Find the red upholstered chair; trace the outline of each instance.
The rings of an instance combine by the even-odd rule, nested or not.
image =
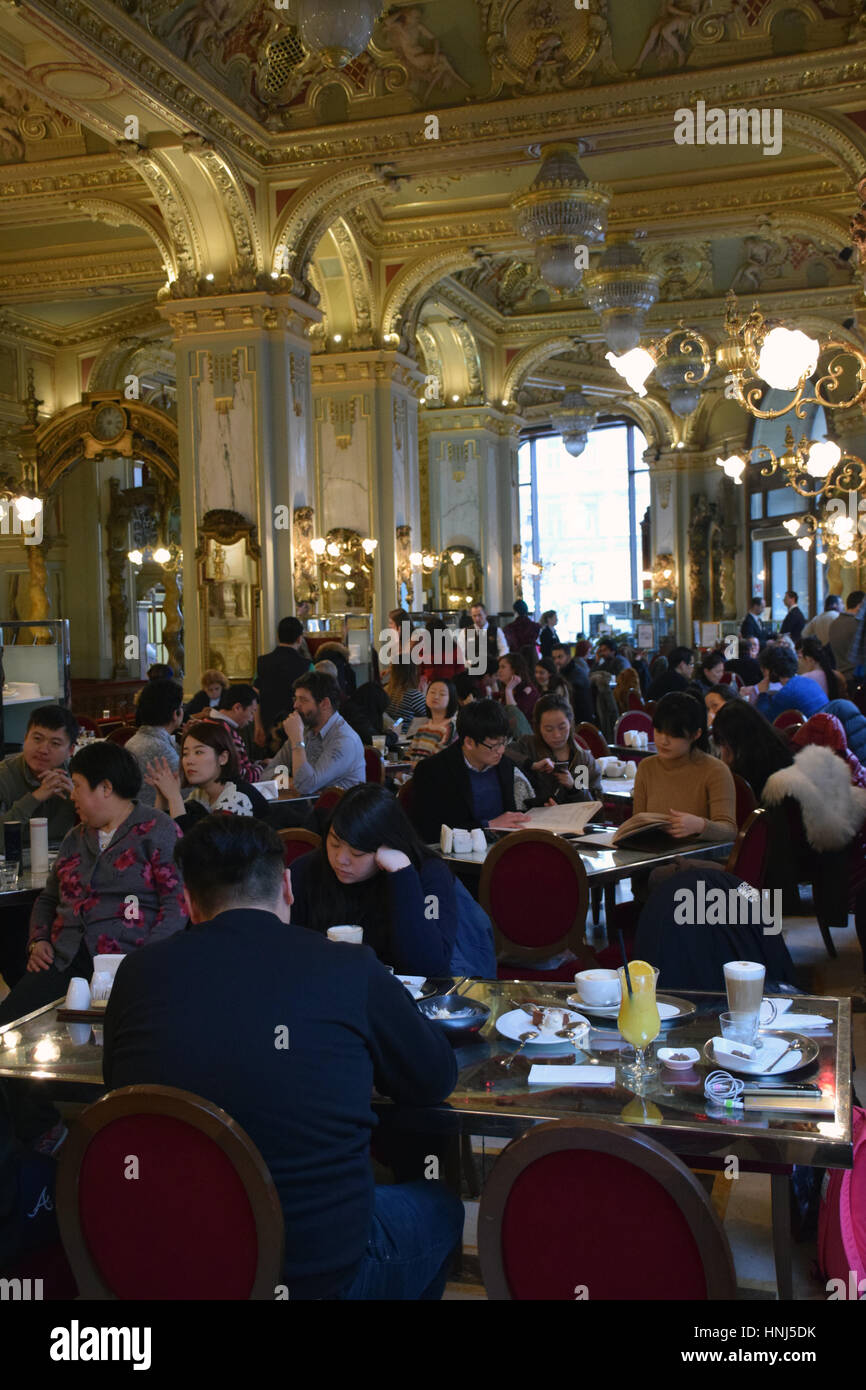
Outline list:
[[[735,816],[738,829],[742,829],[751,814],[757,808],[758,802],[750,785],[740,774],[734,774],[734,778],[736,797]]]
[[[649,741],[653,741],[653,722],[651,716],[642,710],[630,710],[618,718],[614,731],[614,744],[623,745],[623,737],[626,732],[631,731],[646,733]]]
[[[742,689],[744,683],[741,677],[735,672],[729,671],[725,671],[718,682],[720,685],[731,686],[736,690]]]
[[[94,734],[98,733],[97,724],[95,720],[87,716],[74,714],[74,717],[78,725],[80,730],[85,730]]]
[[[78,1116],[60,1153],[56,1190],[57,1213],[62,1241],[83,1299],[156,1300],[273,1300],[275,1287],[283,1278],[284,1222],[277,1191],[264,1161],[247,1134],[222,1109],[191,1093],[164,1086],[132,1086],[108,1094]],[[130,1154],[139,1160],[136,1180],[128,1178]]]
[[[132,738],[136,732],[135,726],[123,726],[112,731],[108,736],[108,740],[120,746],[124,746]]]
[[[591,1301],[641,1301],[728,1300],[736,1295],[734,1264],[727,1238],[705,1190],[680,1159],[638,1128],[580,1119],[564,1119],[538,1125],[506,1146],[482,1190],[478,1224],[478,1245],[483,1280],[489,1300],[574,1301],[577,1286],[585,1286]]]
[[[571,980],[577,971],[595,965],[595,953],[583,941],[588,901],[588,881],[581,857],[571,843],[543,829],[510,832],[489,850],[482,868],[479,889],[479,901],[493,923],[498,960],[518,961],[517,965],[502,964],[497,972],[500,979]],[[548,971],[535,964],[562,954],[567,949],[576,957]]]
[[[276,831],[283,843],[286,867],[290,867],[295,860],[321,846],[321,836],[314,832],[304,828],[284,828]]]
[[[725,866],[727,872],[735,874],[756,888],[761,889],[765,886],[769,845],[769,821],[766,810],[758,808],[752,811],[740,829]]]
[[[645,703],[641,695],[634,691],[629,691],[627,698],[629,711],[645,711]]]
[[[413,780],[411,776],[405,783],[400,786],[396,793],[398,801],[410,821],[413,819],[414,794]]]
[[[576,745],[587,751],[591,751],[590,747],[586,740],[579,734],[576,731],[573,736]]]
[[[597,758],[610,756],[610,750],[607,743],[598,727],[587,720],[577,725],[576,734],[580,736],[584,746]]]
[[[795,729],[806,722],[802,713],[794,708],[790,710],[784,711],[773,721],[774,727],[781,730],[791,729]]]
[[[108,738],[111,733],[124,727],[122,719],[113,716],[108,718],[101,718],[96,721],[98,736],[102,738]]]
[[[366,782],[383,784],[385,780],[385,765],[381,754],[374,748],[365,746],[363,751],[366,771]]]
[[[314,812],[323,815],[329,815],[334,809],[337,803],[344,793],[345,789],[337,787],[330,786],[323,789],[314,804]]]

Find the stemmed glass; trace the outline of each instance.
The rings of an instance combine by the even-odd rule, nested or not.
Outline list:
[[[638,1094],[647,1081],[657,1075],[658,1069],[647,1051],[660,1032],[660,1019],[656,998],[656,986],[659,970],[644,961],[629,962],[627,980],[625,966],[618,970],[622,991],[621,1004],[617,1022],[620,1033],[635,1049],[635,1061],[622,1067],[623,1081]]]

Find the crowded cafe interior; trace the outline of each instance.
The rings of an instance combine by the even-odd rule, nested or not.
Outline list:
[[[510,1301],[810,1304],[866,1299],[866,10],[859,0],[292,0],[14,1],[0,12],[0,1293],[24,1301]]]

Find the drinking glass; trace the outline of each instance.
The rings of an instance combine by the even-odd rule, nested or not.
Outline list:
[[[0,891],[9,891],[15,889],[18,883],[19,871],[18,865],[15,861],[0,863]]]
[[[635,1061],[622,1068],[623,1081],[631,1088],[637,1090],[649,1079],[657,1075],[658,1070],[647,1050],[660,1033],[660,1019],[656,999],[656,986],[659,970],[645,962],[635,961],[630,963],[628,968],[631,985],[630,994],[624,966],[619,968],[622,996],[617,1022],[619,1030],[624,1039],[634,1047]]]

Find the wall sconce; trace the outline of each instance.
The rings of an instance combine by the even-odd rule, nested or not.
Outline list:
[[[315,555],[320,556],[325,552],[326,546],[326,541],[322,538],[314,538],[310,543],[310,547]]]

